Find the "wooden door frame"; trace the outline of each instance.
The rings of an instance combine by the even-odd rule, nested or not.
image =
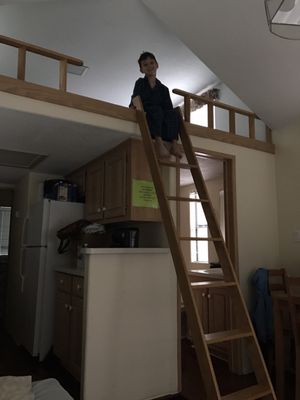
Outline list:
[[[193,146],[193,149],[197,156],[219,160],[223,162],[223,178],[224,200],[225,235],[225,240],[227,248],[237,276],[239,278],[238,251],[237,217],[236,196],[236,157],[233,155],[217,152]],[[238,371],[240,368],[241,355],[239,346],[232,345],[229,354],[228,363],[230,370],[234,371]],[[180,170],[179,163],[176,172],[176,196],[180,196]],[[180,230],[180,202],[177,202],[176,217],[177,226]],[[179,381],[181,387],[181,356],[179,351]],[[179,327],[179,338],[181,337]],[[231,318],[229,314],[227,318]]]

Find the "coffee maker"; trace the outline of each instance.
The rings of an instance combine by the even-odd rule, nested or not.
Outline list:
[[[139,229],[137,228],[116,228],[112,233],[112,247],[129,248],[134,248],[138,247],[139,241]]]

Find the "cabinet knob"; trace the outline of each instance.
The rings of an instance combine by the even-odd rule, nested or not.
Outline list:
[[[103,206],[102,211],[106,211],[106,207],[104,207]]]
[[[202,297],[205,297],[205,292],[203,292],[202,295]]]
[[[59,281],[60,284],[63,284],[64,282],[63,278],[62,280],[61,278]]]
[[[97,208],[97,212],[101,212],[101,208]]]
[[[211,295],[209,294],[207,294],[207,298],[211,298]]]
[[[72,307],[73,306],[69,305],[69,311],[72,311]]]
[[[69,306],[70,305],[66,304],[64,305],[67,310],[69,307]]]
[[[81,290],[81,285],[79,284],[77,284],[77,289],[78,291]]]

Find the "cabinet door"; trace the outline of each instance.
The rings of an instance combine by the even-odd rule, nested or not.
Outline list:
[[[195,298],[199,315],[202,322],[204,333],[208,333],[209,331],[209,325],[208,304],[208,299],[207,294],[208,296],[208,292],[205,288],[205,290],[199,290],[195,291]]]
[[[93,220],[98,220],[103,218],[103,176],[104,178],[103,169],[104,164],[102,160],[98,160],[91,165],[87,167],[86,184],[86,199],[85,210],[86,218]]]
[[[67,362],[69,355],[69,337],[70,315],[71,295],[65,292],[57,291],[56,297],[55,312],[55,317],[54,340],[54,352],[57,357],[65,364]]]
[[[208,307],[209,321],[209,333],[224,331],[230,329],[229,306],[229,301],[228,291],[221,288],[215,288],[213,289],[209,289]],[[229,342],[223,342],[225,343],[215,344],[211,347],[214,354],[217,355],[223,359],[228,359],[229,347]]]
[[[126,158],[127,152],[125,147],[121,147],[108,154],[104,158],[104,194],[103,215],[105,219],[125,216],[126,212],[126,169],[127,171]]]
[[[73,172],[65,177],[67,180],[77,185],[78,185],[78,196],[79,200],[77,200],[83,202],[85,201],[86,181],[86,168],[84,167]]]
[[[82,331],[83,317],[82,319],[83,311],[83,302],[81,298],[74,296],[72,298],[72,304],[70,312],[70,323],[69,354],[69,368],[74,377],[80,380],[80,376],[82,355]]]

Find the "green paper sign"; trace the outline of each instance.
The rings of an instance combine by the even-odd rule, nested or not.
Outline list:
[[[132,204],[134,207],[155,208],[159,208],[156,193],[153,182],[151,181],[133,179],[132,182]]]

